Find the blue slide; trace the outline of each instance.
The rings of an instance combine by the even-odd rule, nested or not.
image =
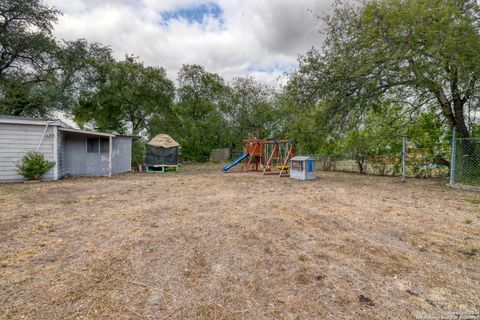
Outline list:
[[[243,153],[240,157],[236,159],[232,162],[221,169],[222,172],[225,172],[239,163],[243,160],[247,158],[248,157],[248,153]]]

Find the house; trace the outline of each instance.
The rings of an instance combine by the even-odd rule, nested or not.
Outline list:
[[[133,136],[119,135],[75,129],[59,120],[52,120],[0,115],[0,181],[18,181],[24,178],[18,173],[16,165],[29,150],[40,151],[48,161],[55,161],[55,166],[43,176],[43,180],[56,180],[66,176],[108,176],[119,173],[131,171],[132,140],[137,139]]]

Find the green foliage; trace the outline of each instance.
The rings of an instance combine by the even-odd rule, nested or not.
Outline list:
[[[91,63],[92,58],[111,54],[110,50],[97,44],[89,44],[84,40],[65,42],[57,42],[52,35],[53,26],[60,14],[55,8],[49,6],[40,0],[29,1],[21,0],[7,0],[0,2],[0,113],[5,114],[28,116],[43,117],[52,115],[55,110],[69,111],[83,91],[92,84],[90,76],[92,72]]]
[[[28,180],[39,180],[46,173],[55,166],[55,162],[46,160],[41,152],[33,151],[28,151],[23,157],[20,163],[17,163],[17,168],[18,172]]]
[[[22,71],[24,76],[28,76],[34,73],[40,69],[48,68],[50,64],[50,55],[55,51],[55,42],[52,36],[53,25],[57,20],[59,13],[56,9],[49,7],[40,0],[33,0],[29,1],[21,0],[7,0],[0,3],[0,79],[3,80],[11,74],[17,74]]]
[[[135,170],[139,165],[143,165],[145,163],[146,151],[146,144],[144,140],[137,140],[132,143],[132,166]]]
[[[226,111],[226,101],[227,87],[222,78],[215,74],[207,72],[204,68],[198,65],[184,65],[179,72],[178,77],[179,86],[177,90],[178,101],[166,114],[158,114],[151,123],[149,132],[152,137],[159,133],[167,133],[182,145],[182,157],[194,161],[206,161],[209,156],[211,149],[230,145],[232,141],[225,117],[223,116]]]
[[[59,12],[53,8],[49,7],[40,0],[27,1],[21,0],[8,0],[0,2],[0,113],[19,115],[43,115],[52,107],[48,105],[49,93],[45,94],[45,88],[51,88],[51,80],[54,74],[55,64],[55,57],[58,47],[52,35],[53,24],[57,19]]]
[[[350,5],[344,1],[337,1],[333,14],[325,19],[326,25],[326,41],[321,50],[312,50],[300,59],[300,69],[292,78],[295,89],[309,101],[329,100],[331,119],[339,125],[349,118],[359,116],[373,106],[381,106],[383,101],[401,104],[411,112],[422,112],[427,105],[436,108],[450,126],[456,126],[461,137],[470,136],[465,117],[471,114],[465,112],[467,104],[478,101],[478,81],[480,74],[480,28],[477,20],[480,10],[475,1],[437,0],[370,0],[358,5]]]
[[[227,114],[229,130],[238,139],[237,148],[241,147],[241,140],[249,138],[253,135],[259,137],[271,137],[274,133],[279,124],[280,117],[276,112],[274,104],[275,102],[275,94],[273,89],[261,83],[250,77],[238,77],[233,80],[229,87],[227,106],[228,107]]]
[[[110,132],[139,134],[148,127],[150,120],[155,116],[161,115],[170,111],[174,95],[174,84],[167,77],[164,69],[156,67],[146,67],[134,57],[129,56],[123,61],[117,62],[106,59],[97,66],[100,70],[96,83],[97,90],[86,94],[81,97],[77,106],[73,111],[76,122],[82,125],[92,120],[97,129]]]

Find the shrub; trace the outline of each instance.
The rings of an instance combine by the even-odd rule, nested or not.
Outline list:
[[[138,165],[142,165],[145,163],[146,151],[146,144],[144,140],[137,140],[139,141],[134,141],[132,145],[132,166],[135,170],[138,166]]]
[[[23,157],[21,161],[17,165],[18,172],[28,180],[40,180],[40,178],[52,168],[55,166],[55,162],[46,160],[41,152],[33,151],[28,151]]]

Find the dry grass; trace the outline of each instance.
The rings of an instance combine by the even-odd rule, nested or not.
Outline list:
[[[46,183],[0,185],[0,318],[49,319],[337,319],[385,319],[412,318],[421,314],[444,314],[451,310],[480,310],[480,210],[477,193],[448,189],[441,182],[429,180],[411,180],[402,185],[397,178],[370,177],[347,174],[321,173],[321,178],[310,183],[271,176],[263,178],[256,174],[218,174],[213,166],[191,166],[179,174],[130,174],[107,178],[85,178]]]

